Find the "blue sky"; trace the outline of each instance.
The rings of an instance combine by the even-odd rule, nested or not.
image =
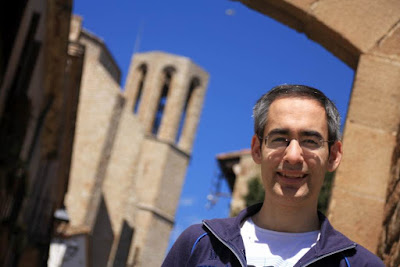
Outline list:
[[[335,102],[343,118],[347,111],[347,107],[353,81],[354,71],[319,45],[310,40],[305,36],[261,14],[249,9],[240,3],[226,0],[209,0],[193,1],[181,0],[159,1],[152,0],[140,1],[136,0],[94,1],[75,0],[73,13],[83,16],[83,27],[102,38],[121,68],[123,87],[134,48],[139,52],[158,50],[188,57],[211,75],[202,114],[194,145],[192,158],[188,170],[176,216],[176,224],[171,236],[171,243],[189,224],[198,223],[201,219],[228,216],[230,198],[221,198],[215,206],[210,209],[206,209],[207,197],[218,174],[218,170],[215,158],[216,154],[248,148],[253,133],[251,113],[252,107],[258,98],[271,88],[279,84],[287,83],[306,84],[320,89]],[[223,183],[222,190],[227,193],[227,187]]]

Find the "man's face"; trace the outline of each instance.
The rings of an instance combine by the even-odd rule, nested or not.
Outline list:
[[[286,146],[278,148],[266,146],[264,140],[260,143],[259,139],[254,135],[252,142],[252,155],[254,160],[257,164],[261,164],[261,171],[263,183],[265,189],[266,201],[270,201],[270,204],[275,203],[280,203],[286,205],[296,205],[300,204],[309,205],[317,205],[318,197],[324,178],[326,172],[335,170],[340,162],[342,150],[340,142],[334,143],[329,152],[328,143],[323,142],[321,147],[316,149],[308,149],[300,146],[300,142],[306,143],[309,139],[318,140],[328,140],[328,129],[325,109],[315,100],[307,98],[295,97],[287,97],[276,99],[270,106],[267,121],[264,131],[264,138],[267,136],[273,136],[277,140],[292,139],[287,147]]]

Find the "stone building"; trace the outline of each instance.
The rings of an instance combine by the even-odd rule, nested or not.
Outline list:
[[[63,207],[64,196],[67,189],[75,120],[84,52],[81,46],[68,40],[72,4],[71,0],[48,1],[40,0],[27,0],[23,1],[5,1],[0,11],[0,136],[0,266],[42,266],[46,265],[50,240],[54,226],[57,222],[52,214]]]
[[[381,256],[387,266],[400,266],[400,168],[399,161],[400,97],[400,1],[386,0],[379,1],[357,0],[351,1],[339,0],[240,0],[243,4],[276,20],[306,35],[312,40],[320,44],[356,71],[343,137],[344,157],[341,165],[336,173],[328,214],[329,219],[336,228],[351,238]]]
[[[221,173],[223,177],[226,181],[228,185],[231,192],[230,214],[234,215],[246,207],[245,197],[248,193],[248,184],[251,179],[256,178],[260,179],[261,183],[261,174],[260,169],[254,162],[252,158],[250,149],[244,149],[244,150],[225,153],[220,154],[216,157]]]
[[[80,227],[85,227],[89,236],[89,261],[91,266],[159,266],[164,258],[187,166],[189,162],[194,138],[208,81],[208,74],[187,58],[160,52],[139,53],[133,56],[124,91],[120,87],[120,69],[102,40],[82,27],[81,19],[75,16],[71,29],[71,39],[85,47],[85,55],[69,183],[66,205],[70,219],[69,232]]]

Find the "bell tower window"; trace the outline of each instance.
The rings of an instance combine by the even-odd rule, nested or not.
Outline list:
[[[147,66],[144,64],[143,64],[138,68],[139,70],[140,76],[139,81],[137,93],[136,99],[133,108],[133,112],[136,113],[138,112],[139,107],[141,99],[143,89],[146,76],[147,72]]]
[[[168,92],[170,88],[172,77],[174,70],[174,68],[170,67],[168,67],[164,69],[163,77],[163,81],[161,89],[161,92],[158,103],[156,113],[154,120],[152,130],[153,135],[157,135],[161,122],[163,115],[164,110],[167,100]]]
[[[198,88],[199,88],[200,82],[198,78],[193,78],[190,82],[187,95],[182,112],[180,121],[175,141],[176,141],[177,144],[182,134],[183,128],[186,120],[188,108],[190,104],[193,100],[193,93],[197,87]]]

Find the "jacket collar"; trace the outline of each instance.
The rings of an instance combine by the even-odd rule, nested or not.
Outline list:
[[[322,213],[318,212],[318,215],[320,223],[320,229],[321,233],[320,238],[315,246],[303,257],[302,262],[307,261],[313,258],[320,257],[324,255],[335,253],[337,251],[346,250],[346,248],[354,248],[356,244],[334,229],[328,220]],[[258,203],[243,210],[236,217],[224,219],[205,220],[204,223],[208,225],[218,237],[227,242],[234,244],[240,250],[244,250],[244,246],[240,236],[240,227],[245,219],[257,213],[261,209],[262,203]]]
[[[240,229],[243,222],[249,217],[257,213],[261,209],[262,203],[258,203],[243,210],[235,217],[230,218],[216,219],[208,220],[204,220],[203,223],[208,225],[219,237],[226,241],[230,241],[237,238],[240,234]]]

